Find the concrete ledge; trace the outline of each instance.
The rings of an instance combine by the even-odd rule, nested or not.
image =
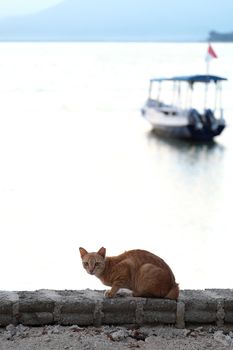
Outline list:
[[[14,292],[0,291],[0,326],[6,326],[10,324],[21,324],[29,326],[41,326],[50,324],[92,326],[90,325],[98,326],[104,324],[112,325],[135,324],[141,325],[150,324],[173,324],[180,328],[190,325],[196,324],[200,325],[211,324],[219,327],[233,325],[233,290],[206,289],[208,290],[187,290],[181,291],[178,302],[166,299],[134,298],[128,292],[122,291],[116,298],[110,299],[104,297],[104,291],[81,290],[79,291],[72,290],[56,291],[52,290],[24,291]]]

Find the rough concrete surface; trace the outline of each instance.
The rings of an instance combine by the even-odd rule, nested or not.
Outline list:
[[[90,350],[94,349],[99,350],[106,350],[143,349],[152,350],[156,349],[163,350],[202,350],[209,349],[213,350],[228,349],[233,349],[233,332],[228,330],[219,330],[213,327],[205,328],[201,327],[186,329],[180,329],[170,326],[149,326],[145,327],[129,326],[123,326],[80,327],[76,325],[64,327],[59,325],[39,327],[27,327],[20,325],[16,326],[10,325],[5,328],[0,328],[0,349],[5,350]]]
[[[12,292],[0,291],[0,350],[82,350],[147,349],[172,350],[233,349],[233,290],[218,290],[182,290],[178,301],[161,299],[133,298],[129,292],[125,291],[120,292],[116,298],[110,299],[104,297],[104,292],[91,290],[73,291],[66,290],[62,291],[47,290]]]
[[[81,326],[122,325],[128,324],[149,325],[161,324],[168,325],[172,324],[180,328],[191,325],[216,325],[220,327],[233,324],[233,290],[189,290],[181,291],[180,296],[178,301],[166,299],[136,298],[132,297],[131,293],[123,291],[114,298],[106,298],[103,291],[81,290],[77,291],[71,290],[56,291],[52,290],[24,291],[12,292],[0,291],[0,326],[4,327],[10,324],[22,324],[26,326],[40,326],[58,324],[65,326],[70,326],[74,324]]]

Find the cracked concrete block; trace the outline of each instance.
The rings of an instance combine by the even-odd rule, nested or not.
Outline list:
[[[60,323],[63,325],[70,325],[77,324],[81,326],[92,325],[94,324],[94,316],[96,301],[97,298],[98,300],[98,296],[93,291],[90,295],[90,291],[85,292],[85,291],[62,291],[58,294],[62,297],[59,303],[60,313]]]
[[[64,313],[66,314],[62,314],[60,320],[60,324],[66,326],[71,326],[75,324],[76,325],[81,326],[85,326],[94,325],[94,318],[92,313]]]
[[[182,293],[181,299],[185,304],[185,322],[193,324],[209,324],[216,323],[217,319],[217,299],[206,294],[205,291],[199,290],[189,290]]]
[[[136,300],[130,297],[125,297],[127,298],[115,298],[111,299],[105,298],[103,302],[103,309],[102,307],[103,316],[102,323],[105,324],[126,324],[135,323],[136,321]]]
[[[23,292],[18,292],[19,298],[19,314],[24,313],[45,312],[49,312],[53,313],[55,304],[55,301],[48,296],[47,295],[44,291],[36,291],[32,292],[26,291],[21,291]]]
[[[232,325],[233,321],[233,291],[230,296],[228,296],[226,300],[224,302],[225,318],[225,323],[231,323]]]
[[[17,304],[18,300],[18,296],[17,292],[0,291],[0,326],[6,326],[11,323],[15,323],[14,316],[15,305]]]
[[[28,312],[30,313],[25,312],[19,315],[18,322],[21,324],[29,326],[37,326],[53,324],[54,321],[53,314],[48,312]]]
[[[147,300],[143,308],[144,310],[144,323],[146,324],[163,323],[168,324],[172,324],[176,322],[176,301],[171,300],[167,299],[147,299]]]

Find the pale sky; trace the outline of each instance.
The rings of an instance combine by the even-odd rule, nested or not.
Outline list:
[[[57,4],[63,1],[64,0],[0,0],[0,17],[15,16],[20,15],[27,14],[39,11]]]

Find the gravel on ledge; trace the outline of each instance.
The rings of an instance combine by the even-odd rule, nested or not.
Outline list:
[[[225,329],[220,330],[214,326],[178,329],[172,326],[149,326],[139,327],[135,325],[123,326],[80,327],[76,325],[66,327],[58,325],[53,325],[41,327],[27,327],[20,324],[16,326],[12,325],[0,329],[0,350],[90,350],[94,349],[99,350],[106,350],[143,349],[152,350],[156,349],[163,350],[202,350],[209,349],[214,350],[229,349],[233,349],[233,330]]]

